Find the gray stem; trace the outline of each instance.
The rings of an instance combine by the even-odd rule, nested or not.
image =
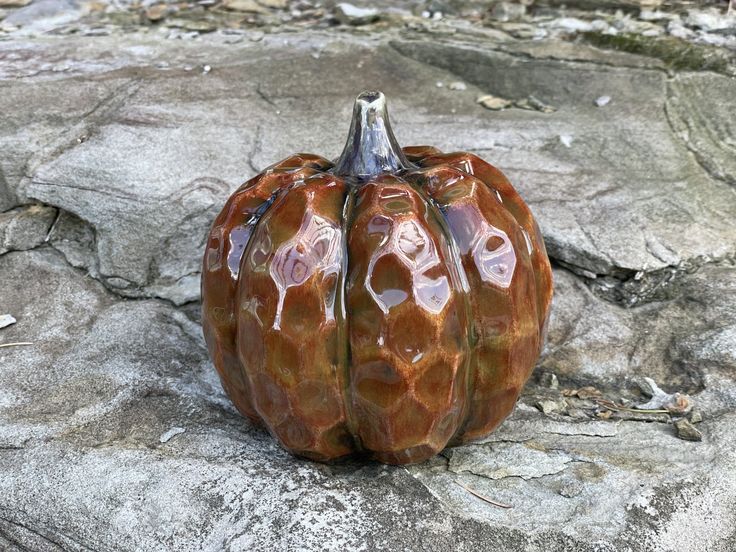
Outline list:
[[[395,138],[391,129],[384,94],[378,91],[367,91],[361,93],[356,99],[354,106],[352,120],[346,144],[332,171],[336,175],[364,180],[381,173],[394,173],[414,167],[406,158]]]

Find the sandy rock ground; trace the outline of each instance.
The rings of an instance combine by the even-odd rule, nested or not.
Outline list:
[[[327,550],[731,552],[736,549],[736,115],[736,17],[725,3],[643,2],[628,0],[506,3],[463,0],[337,4],[260,0],[155,3],[0,0],[0,316],[0,358],[0,547],[4,550]],[[354,461],[330,466],[294,459],[236,413],[224,394],[204,348],[198,321],[199,267],[206,229],[230,192],[260,169],[297,150],[336,156],[346,135],[352,98],[365,87],[386,92],[399,142],[475,152],[506,171],[538,217],[554,265],[556,293],[547,348],[513,415],[489,438],[404,469]]]

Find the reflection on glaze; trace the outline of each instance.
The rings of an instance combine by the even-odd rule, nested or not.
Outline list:
[[[387,255],[395,255],[402,265],[411,273],[413,297],[417,303],[430,313],[437,314],[443,310],[450,296],[449,282],[446,276],[432,278],[426,273],[441,263],[435,246],[424,228],[420,227],[415,220],[402,221],[396,224],[384,216],[375,216],[369,224],[369,232],[383,234],[382,244],[371,257],[364,285],[384,313],[388,314],[391,308],[400,304],[410,296],[402,289],[386,289],[376,292],[371,282],[371,278],[380,259]]]
[[[271,276],[278,289],[278,301],[273,326],[276,330],[280,329],[281,317],[285,297],[289,288],[301,285],[319,271],[326,277],[338,273],[340,269],[340,257],[341,233],[339,228],[325,218],[306,212],[301,226],[293,238],[282,244],[276,251],[271,261],[270,270]],[[332,304],[325,304],[325,313],[330,320],[334,319]]]
[[[510,239],[506,233],[488,223],[476,207],[470,207],[462,210],[450,211],[447,216],[452,229],[456,237],[460,253],[464,255],[470,252],[474,260],[479,273],[484,281],[493,283],[503,288],[507,288],[511,283],[516,265],[516,255]]]
[[[228,237],[230,246],[227,258],[228,267],[231,273],[233,280],[237,278],[240,262],[253,230],[254,223],[250,221],[244,225],[238,225],[231,230]]]

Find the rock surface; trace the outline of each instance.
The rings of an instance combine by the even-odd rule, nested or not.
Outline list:
[[[417,21],[408,2],[400,26],[383,14],[374,24],[332,32],[296,28],[266,33],[246,28],[189,36],[121,27],[96,37],[88,20],[76,22],[79,37],[9,29],[0,41],[0,308],[18,321],[0,331],[0,360],[0,548],[11,550],[478,550],[728,552],[736,548],[736,277],[736,166],[734,162],[736,116],[725,99],[736,96],[736,82],[724,72],[666,71],[663,59],[603,50],[565,40],[561,23],[545,25],[529,20],[470,26],[441,14],[477,12],[479,2],[453,2]],[[399,469],[355,461],[330,466],[294,459],[238,415],[224,394],[204,348],[198,318],[199,263],[205,232],[228,193],[257,171],[297,150],[333,156],[341,150],[354,94],[369,86],[387,93],[399,142],[474,151],[506,171],[539,218],[555,268],[556,293],[547,349],[514,414],[485,441],[453,449],[423,464]],[[688,394],[696,408],[689,413],[635,409],[647,401],[638,384],[647,375],[667,392]],[[501,111],[485,110],[475,99],[484,95],[506,98],[513,104]],[[259,17],[282,17],[278,3],[259,2]],[[703,17],[680,20],[701,41]],[[531,96],[555,111],[515,108]],[[703,441],[678,439],[681,427],[696,429]],[[69,19],[56,14],[43,28],[65,29]],[[32,2],[12,13],[44,12]],[[523,37],[543,30],[536,42]]]

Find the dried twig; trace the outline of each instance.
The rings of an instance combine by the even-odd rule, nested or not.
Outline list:
[[[491,499],[483,495],[478,492],[473,490],[461,483],[457,481],[454,482],[471,494],[484,501],[490,504],[501,508],[508,509],[513,507],[512,505],[499,502]]]
[[[593,401],[602,406],[611,410],[637,413],[654,414],[669,413],[669,411],[665,409],[647,409],[631,408],[616,404],[612,401],[605,399],[598,398],[594,398]]]
[[[17,342],[13,343],[10,343],[0,344],[0,348],[10,347],[17,346],[24,346],[33,345],[33,343],[31,342]]]

